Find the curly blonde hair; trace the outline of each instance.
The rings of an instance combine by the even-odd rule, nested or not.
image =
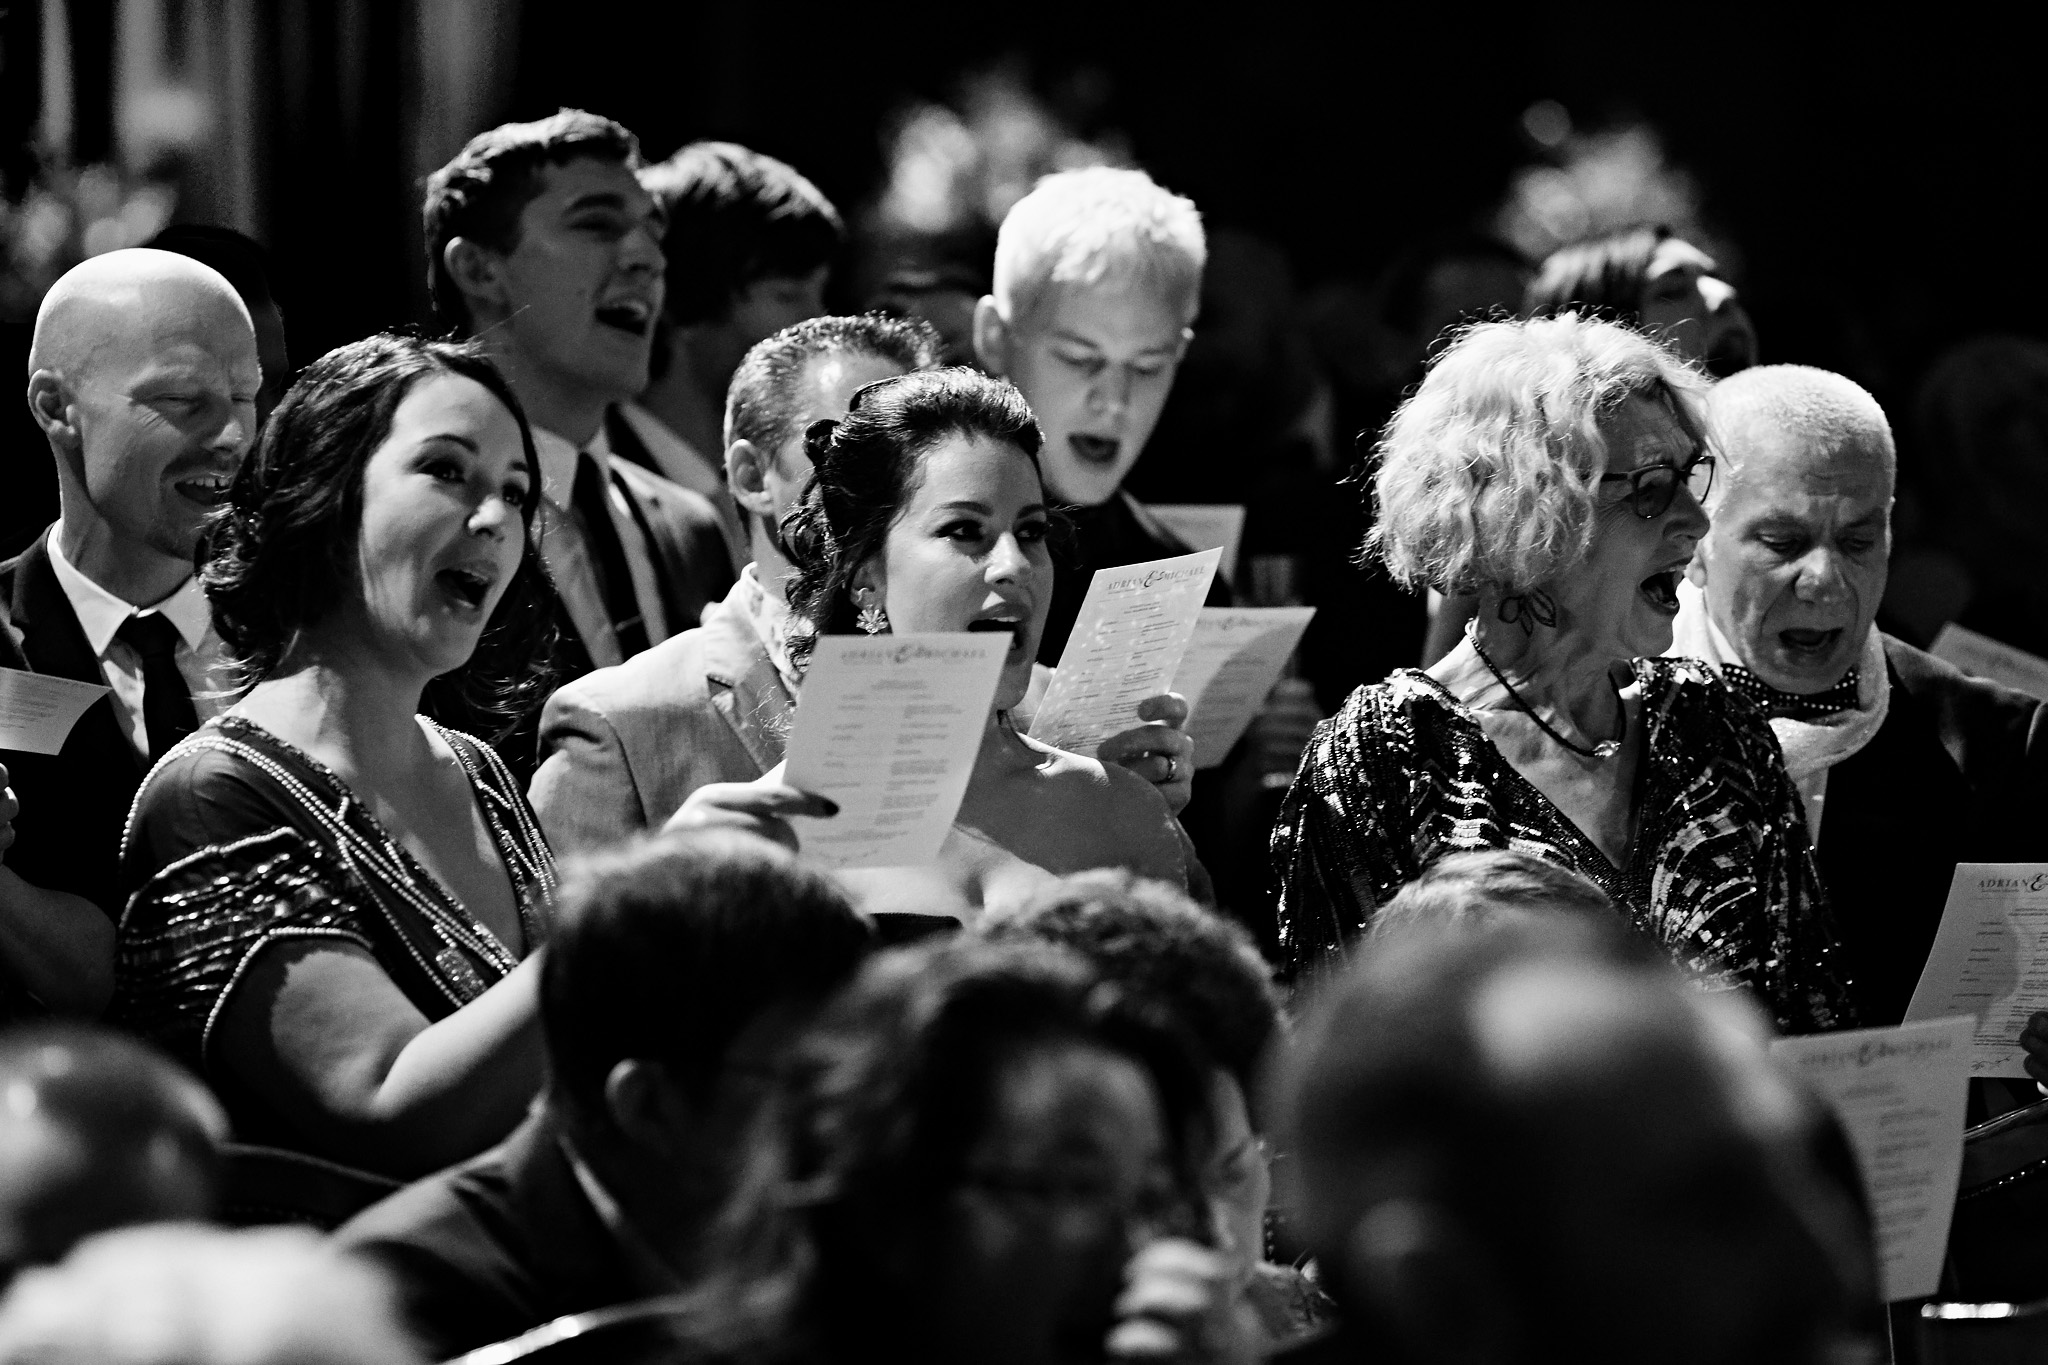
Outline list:
[[[1452,593],[1496,592],[1504,596],[1534,591],[1580,562],[1590,549],[1599,478],[1607,472],[1608,447],[1600,422],[1637,395],[1665,402],[1683,425],[1705,437],[1703,399],[1710,381],[1650,339],[1625,327],[1568,312],[1553,318],[1474,323],[1433,360],[1427,376],[1391,419],[1379,444],[1373,490],[1378,516],[1364,546],[1401,584]]]

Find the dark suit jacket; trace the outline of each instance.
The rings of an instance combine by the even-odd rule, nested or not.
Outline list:
[[[6,863],[33,885],[81,894],[118,920],[123,900],[118,872],[119,848],[128,811],[144,773],[144,762],[131,746],[109,695],[94,703],[79,719],[58,756],[0,751],[22,808],[15,822],[17,836]],[[105,683],[101,667],[56,577],[47,546],[52,527],[20,555],[0,565],[0,589],[28,667],[36,672],[97,684]]]
[[[705,612],[702,626],[664,641],[618,667],[596,670],[558,690],[543,710],[540,731],[541,764],[530,785],[530,801],[554,849],[564,856],[617,842],[647,828],[658,829],[690,793],[711,782],[753,781],[782,760],[785,721],[794,704],[763,644],[735,601],[736,592]]]
[[[1816,858],[1834,910],[1840,943],[1865,1025],[1882,1026],[1900,1023],[1931,947],[1957,861],[2048,861],[2048,703],[1963,673],[1942,661],[1886,635],[1891,690],[1888,717],[1865,748],[1829,770]]]
[[[645,1282],[584,1194],[558,1141],[558,1131],[544,1105],[501,1144],[464,1163],[407,1186],[356,1216],[334,1234],[337,1246],[378,1263],[393,1279],[409,1322],[432,1360],[443,1360],[523,1332],[561,1316],[639,1299],[674,1287]]]

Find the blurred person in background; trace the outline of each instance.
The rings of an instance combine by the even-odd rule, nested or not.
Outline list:
[[[1041,1365],[1078,1361],[1250,1362],[1260,1354],[1228,1257],[1203,1244],[1209,1222],[1192,1165],[1208,1081],[1186,1042],[1139,1007],[1103,986],[1080,958],[1045,945],[969,942],[888,952],[874,960],[797,1045],[756,1135],[711,1276],[699,1286],[701,1353],[708,1359],[838,1362],[902,1359],[941,1365]]]
[[[1798,801],[1763,717],[1699,664],[1667,659],[1683,576],[1708,523],[1699,501],[1713,476],[1699,375],[1640,334],[1611,323],[1568,317],[1473,325],[1434,360],[1427,378],[1386,429],[1374,489],[1382,517],[1368,546],[1400,581],[1474,596],[1481,606],[1460,645],[1429,671],[1406,670],[1358,691],[1318,732],[1274,832],[1286,969],[1296,978],[1333,964],[1397,889],[1445,852],[1509,846],[1546,855],[1599,884],[1636,930],[1715,989],[1749,988],[1789,1032],[1840,1027],[1854,1020]]]
[[[747,835],[715,832],[647,840],[582,863],[564,894],[561,927],[550,946],[540,992],[550,1074],[542,1101],[509,1139],[481,1156],[407,1188],[361,1214],[337,1233],[338,1245],[376,1261],[397,1283],[409,1323],[437,1360],[516,1335],[553,1318],[667,1292],[711,1269],[702,1259],[704,1238],[744,1152],[742,1140],[794,1029],[860,966],[872,935],[829,879],[801,867],[781,848]]]
[[[1871,394],[1841,375],[1801,366],[1764,366],[1724,380],[1709,393],[1708,409],[1722,463],[1707,506],[1713,520],[1682,593],[1671,652],[1706,661],[1724,682],[1767,715],[1800,798],[1862,1021],[1871,1026],[1899,1024],[1925,965],[1958,861],[2018,862],[2048,860],[2048,704],[1961,671],[1877,629],[1873,621],[1885,592],[1896,457],[1887,417]]]
[[[8,1365],[425,1365],[426,1359],[402,1329],[389,1288],[374,1271],[339,1258],[310,1231],[294,1228],[230,1231],[185,1225],[125,1229],[91,1239],[59,1265],[27,1273],[0,1301],[0,1361]]]
[[[472,712],[516,725],[546,677],[537,655],[553,604],[532,533],[538,483],[532,435],[508,383],[477,346],[382,334],[338,349],[310,365],[282,402],[208,532],[203,573],[215,621],[240,674],[235,704],[166,756],[139,793],[122,851],[122,880],[133,889],[118,937],[115,1020],[155,1041],[214,1085],[242,1141],[283,1147],[385,1174],[412,1177],[473,1154],[509,1133],[540,1086],[535,953],[550,931],[554,860],[513,776],[487,744],[418,715],[429,687],[449,690]]]
[[[1730,997],[1702,997],[1667,967],[1630,956],[1611,925],[1570,912],[1445,933],[1420,924],[1377,941],[1375,951],[1326,984],[1292,1051],[1278,1108],[1299,1185],[1291,1200],[1342,1320],[1334,1336],[1277,1358],[1288,1362],[1537,1362],[1563,1359],[1609,1365],[1655,1359],[1681,1365],[1803,1365],[1882,1358],[1884,1322],[1877,1295],[1875,1250],[1852,1155],[1822,1106],[1770,1061],[1762,1013]]]
[[[0,1284],[27,1267],[61,1261],[80,1240],[108,1229],[139,1223],[206,1220],[214,1215],[219,1181],[219,1145],[227,1135],[227,1120],[210,1092],[193,1077],[151,1049],[123,1035],[78,1025],[36,1024],[0,1032],[0,1257]]]
[[[258,426],[267,421],[292,379],[283,313],[273,291],[269,256],[260,243],[230,227],[204,224],[176,224],[158,233],[143,246],[187,256],[213,268],[227,280],[247,308],[255,333],[263,379],[256,398]]]
[[[792,624],[786,593],[791,568],[780,530],[812,473],[804,435],[815,421],[843,418],[853,394],[869,383],[936,365],[938,340],[922,324],[873,316],[813,318],[754,345],[732,378],[724,432],[727,477],[745,523],[751,557],[723,602],[707,609],[703,624],[614,669],[600,669],[559,689],[548,701],[541,723],[541,764],[529,789],[534,807],[557,852],[566,855],[615,842],[664,823],[693,791],[712,782],[750,782],[780,764],[801,675],[788,650]]]
[[[729,590],[734,574],[716,510],[706,499],[623,457],[610,443],[605,414],[646,388],[653,335],[664,303],[663,208],[640,184],[638,141],[620,124],[584,111],[564,110],[540,122],[503,125],[479,135],[428,180],[423,216],[436,311],[487,350],[520,397],[533,426],[545,565],[561,606],[555,668],[562,681],[615,664],[700,623],[703,608]],[[535,762],[538,699],[526,725],[505,738],[500,749],[523,781]],[[456,711],[438,716],[461,728],[475,728],[471,717]]]
[[[29,361],[27,403],[57,467],[61,515],[25,552],[0,566],[10,648],[28,670],[110,689],[75,722],[57,755],[0,751],[19,802],[5,865],[30,887],[64,895],[9,923],[16,967],[41,963],[16,982],[50,1009],[90,1014],[104,1006],[111,983],[110,928],[126,898],[116,872],[123,825],[143,774],[222,702],[224,656],[193,566],[202,523],[223,498],[256,433],[256,396],[263,379],[250,315],[226,279],[198,261],[164,251],[129,248],[92,258],[60,277],[41,301]]]
[[[844,244],[845,226],[836,208],[810,181],[784,162],[732,142],[688,143],[665,161],[642,169],[640,181],[661,205],[666,221],[661,245],[667,261],[666,298],[657,323],[651,381],[638,400],[615,409],[609,425],[615,449],[709,499],[718,510],[736,573],[747,561],[750,535],[726,478],[724,423],[730,382],[750,347],[790,326],[824,314],[824,292],[833,262]]]
[[[98,1015],[112,992],[113,923],[91,902],[69,892],[48,890],[26,881],[4,861],[16,838],[14,822],[20,808],[6,765],[0,762],[0,1023],[52,1014]],[[22,669],[23,664],[0,616],[0,668]]]
[[[1300,1271],[1265,1260],[1271,1153],[1258,1104],[1263,1067],[1282,1030],[1279,1003],[1268,966],[1244,928],[1166,888],[1116,871],[1072,876],[1014,912],[988,917],[976,932],[994,942],[1045,942],[1076,951],[1101,977],[1133,998],[1165,1009],[1208,1062],[1208,1118],[1196,1162],[1201,1186],[1216,1219],[1216,1248],[1228,1256],[1269,1343],[1283,1345],[1315,1329],[1324,1315],[1325,1301]]]
[[[1166,794],[1124,766],[1058,750],[1028,737],[1011,718],[1029,688],[1056,578],[1049,545],[1052,517],[1039,467],[1040,430],[1015,387],[975,371],[957,367],[876,381],[855,393],[846,420],[816,422],[805,435],[812,477],[781,535],[797,574],[788,599],[798,626],[788,645],[793,664],[806,668],[819,635],[984,631],[1009,641],[977,760],[937,859],[925,866],[840,872],[865,909],[925,913],[971,919],[986,909],[1019,902],[1056,877],[1098,867],[1121,867],[1186,888],[1207,882]],[[674,819],[679,826],[726,822],[795,844],[786,815],[829,817],[835,809],[825,798],[784,785],[779,767],[752,784],[711,784],[692,793]],[[1185,754],[1186,737],[1164,726],[1157,745]],[[1177,757],[1168,757],[1165,778],[1189,780]]]
[[[1400,887],[1374,917],[1368,934],[1373,940],[1419,928],[1441,933],[1486,932],[1502,921],[1517,922],[1525,917],[1561,914],[1592,917],[1626,928],[1610,897],[1597,884],[1570,869],[1534,854],[1508,848],[1446,854],[1427,865],[1417,877]]]

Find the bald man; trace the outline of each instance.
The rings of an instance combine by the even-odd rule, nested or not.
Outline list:
[[[51,288],[38,312],[29,361],[27,401],[56,461],[61,517],[27,551],[0,566],[0,591],[27,666],[38,672],[106,685],[112,690],[81,717],[57,757],[0,751],[22,805],[7,863],[36,885],[80,894],[117,919],[121,906],[115,868],[126,811],[148,766],[217,706],[226,685],[204,595],[194,576],[194,555],[204,517],[220,503],[253,438],[261,368],[249,314],[227,279],[197,261],[161,250],[129,249],[92,258],[71,270]]]
[[[1886,583],[1895,464],[1893,437],[1883,411],[1868,393],[1841,375],[1783,364],[1747,370],[1716,385],[1709,400],[1721,463],[1707,507],[1712,521],[1683,590],[1671,654],[1704,659],[1768,714],[1801,795],[1864,1024],[1898,1024],[1923,969],[1957,861],[2048,861],[2048,705],[1974,677],[1875,629],[1874,618]]]

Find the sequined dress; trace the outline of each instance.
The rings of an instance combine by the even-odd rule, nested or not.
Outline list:
[[[124,884],[135,887],[118,928],[112,1021],[150,1038],[215,1084],[242,1140],[298,1147],[283,1119],[219,1068],[212,1054],[215,1029],[237,986],[262,947],[276,942],[322,940],[353,945],[371,954],[416,1009],[432,1022],[451,1014],[507,974],[547,936],[555,887],[552,853],[513,777],[490,747],[462,733],[435,727],[462,763],[516,895],[525,945],[504,945],[396,841],[337,775],[309,755],[248,720],[227,716],[204,727],[167,754],[146,780],[132,809],[122,847]]]
[[[1470,711],[1427,674],[1409,669],[1354,692],[1339,713],[1318,728],[1275,827],[1272,847],[1281,884],[1280,937],[1287,973],[1297,980],[1342,958],[1346,943],[1366,928],[1376,907],[1436,858],[1450,852],[1507,847],[1562,863],[1599,884],[1642,933],[1712,988],[1750,987],[1789,1032],[1848,1027],[1854,1019],[1797,795],[1763,716],[1690,659],[1637,659],[1648,758],[1641,771],[1640,826],[1624,866],[1617,867],[1553,804],[1507,762]]]

